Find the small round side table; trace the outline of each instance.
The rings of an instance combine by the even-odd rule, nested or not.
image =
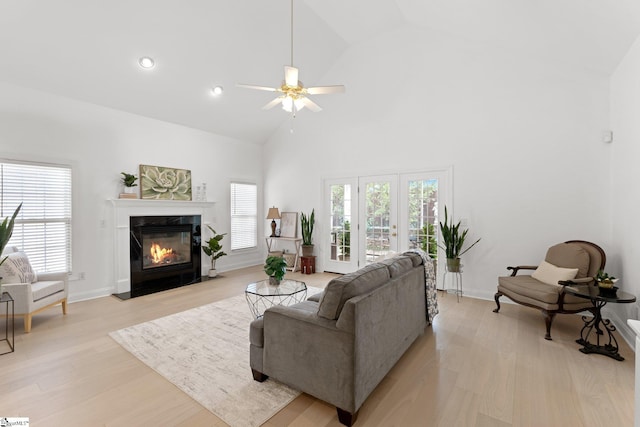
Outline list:
[[[593,306],[592,312],[594,317],[582,316],[584,325],[580,333],[580,339],[576,340],[577,343],[583,346],[580,351],[586,354],[595,353],[607,356],[619,361],[625,360],[619,353],[619,345],[613,333],[616,329],[609,319],[602,319],[601,310],[607,303],[632,303],[636,301],[636,297],[634,295],[618,290],[614,296],[606,296],[598,294],[591,295],[582,290],[567,286],[564,291],[580,298],[588,299],[592,302]],[[590,338],[595,339],[595,344],[589,341]],[[603,338],[605,330],[607,334],[607,339]]]

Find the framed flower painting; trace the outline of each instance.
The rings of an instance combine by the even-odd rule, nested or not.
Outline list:
[[[141,195],[142,199],[170,200],[191,201],[192,197],[191,170],[145,165],[140,165],[140,174],[139,172]]]

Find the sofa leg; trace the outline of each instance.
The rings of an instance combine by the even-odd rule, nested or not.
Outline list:
[[[66,315],[67,313],[67,300],[66,298],[62,300],[62,309],[63,315]]]
[[[502,295],[502,293],[501,292],[497,292],[494,297],[497,307],[497,308],[493,310],[493,312],[498,313],[501,307],[500,304],[499,299]]]
[[[555,313],[550,313],[544,310],[542,311],[545,316],[546,332],[545,339],[548,340],[552,340],[550,333],[551,326],[554,318],[555,317]]]
[[[264,382],[267,378],[268,380],[268,376],[256,370],[252,369],[252,373],[254,380],[260,382]]]
[[[354,412],[353,414],[340,408],[336,408],[337,410],[338,416],[340,423],[349,427],[353,425],[357,419],[358,411]]]

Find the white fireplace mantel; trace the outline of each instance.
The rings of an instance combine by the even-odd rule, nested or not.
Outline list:
[[[201,216],[201,225],[211,224],[215,202],[209,202],[157,200],[129,199],[109,199],[113,208],[114,240],[114,285],[115,293],[123,293],[131,291],[129,246],[130,238],[130,216],[164,216],[197,215]]]

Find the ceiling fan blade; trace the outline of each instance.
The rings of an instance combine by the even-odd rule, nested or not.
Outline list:
[[[302,103],[305,106],[310,110],[314,112],[318,112],[322,110],[322,108],[314,102],[308,98],[307,97],[306,97],[299,98]]]
[[[270,87],[254,85],[240,84],[236,84],[237,87],[252,89],[262,90],[265,91],[269,91],[273,92],[278,90],[279,89]]]
[[[313,95],[327,94],[340,93],[345,93],[345,85],[334,85],[332,86],[323,86],[306,88],[306,93]]]
[[[264,110],[268,110],[274,107],[282,102],[282,97],[277,97],[268,103],[263,107],[261,108]]]
[[[299,73],[297,68],[289,66],[285,66],[284,68],[285,72],[285,84],[288,86],[293,87],[297,87],[298,85],[298,75]]]

